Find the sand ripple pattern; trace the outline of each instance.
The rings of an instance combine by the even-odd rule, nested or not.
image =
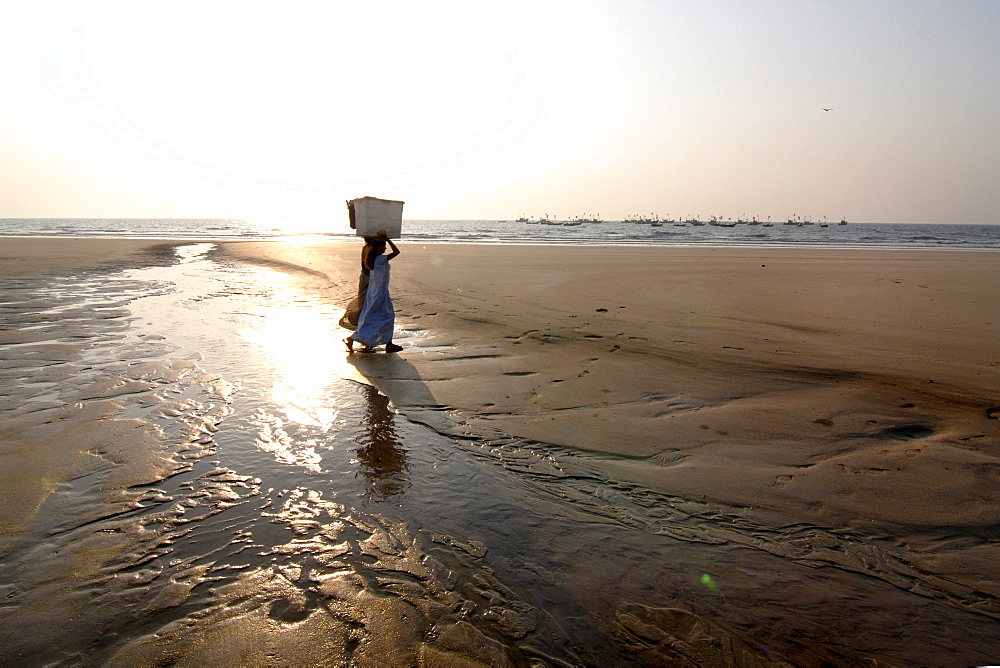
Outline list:
[[[939,535],[926,537],[926,554],[859,528],[770,525],[743,509],[662,495],[611,479],[595,466],[594,455],[488,432],[442,406],[426,405],[400,412],[342,361],[335,308],[297,289],[294,280],[276,270],[231,266],[214,259],[211,244],[181,247],[172,261],[135,269],[3,281],[0,308],[0,381],[7,390],[0,399],[3,514],[0,553],[0,660],[19,664],[394,665],[679,665],[852,664],[864,661],[988,663],[999,641],[996,594],[935,575],[929,555],[942,548]],[[988,548],[996,536],[963,538]]]
[[[264,480],[224,465],[219,443],[246,438],[226,425],[243,417],[234,406],[245,386],[204,370],[200,357],[156,334],[136,329],[136,314],[128,307],[141,299],[191,300],[172,282],[101,273],[79,277],[53,277],[46,282],[9,280],[3,285],[4,344],[0,350],[2,382],[14,390],[4,396],[4,460],[16,462],[22,448],[60,456],[45,466],[29,458],[13,469],[22,479],[42,478],[39,488],[26,491],[22,515],[6,514],[0,577],[0,641],[4,662],[133,665],[137,662],[206,661],[215,666],[298,661],[331,665],[471,661],[492,665],[522,665],[537,651],[520,642],[538,627],[535,609],[518,601],[481,562],[485,546],[428,530],[412,530],[403,522],[327,500],[311,485],[263,488]],[[274,424],[280,420],[258,406],[246,416],[247,424]],[[371,494],[392,496],[392,479],[375,476]],[[372,394],[370,387],[343,380],[348,391]],[[5,485],[8,507],[18,507],[18,494]],[[261,427],[249,444],[260,446],[269,433]],[[277,461],[299,470],[300,460]],[[250,456],[275,454],[253,447]],[[53,426],[65,422],[70,432]]]

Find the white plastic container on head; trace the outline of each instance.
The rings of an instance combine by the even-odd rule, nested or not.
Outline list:
[[[403,201],[388,200],[371,197],[363,197],[352,200],[355,218],[357,236],[377,236],[380,230],[384,230],[389,237],[396,239],[401,237],[401,230]]]

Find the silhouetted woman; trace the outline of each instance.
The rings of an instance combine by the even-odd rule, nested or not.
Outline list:
[[[385,343],[385,352],[399,352],[403,347],[392,342],[394,326],[394,310],[389,291],[389,261],[399,255],[399,250],[384,231],[380,231],[378,238],[365,257],[364,262],[369,271],[368,287],[356,330],[353,335],[345,339],[349,352],[354,352],[354,343],[363,345],[359,352],[373,352],[375,347]],[[392,250],[386,255],[386,245]]]
[[[367,264],[367,257],[372,248],[373,244],[381,244],[384,252],[384,242],[373,237],[365,237],[365,244],[362,250],[358,292],[357,296],[349,303],[339,323],[341,327],[351,330],[355,330],[358,324],[361,311],[365,303],[370,275],[370,271]]]

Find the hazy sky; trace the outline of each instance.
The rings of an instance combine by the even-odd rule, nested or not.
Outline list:
[[[0,0],[0,217],[343,217],[343,200],[366,195],[406,200],[405,218],[514,218],[520,216],[597,214],[612,220],[632,214],[786,217],[793,214],[873,222],[1000,223],[1000,0],[900,1],[541,0],[492,2],[333,2]]]

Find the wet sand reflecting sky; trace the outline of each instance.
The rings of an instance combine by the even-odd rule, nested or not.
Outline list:
[[[11,390],[1,403],[5,473],[5,511],[0,550],[0,656],[8,662],[130,664],[165,660],[230,665],[264,662],[394,663],[477,661],[492,665],[671,663],[857,662],[869,657],[905,663],[949,656],[961,663],[985,663],[1000,639],[990,598],[923,574],[885,537],[815,526],[763,526],[731,508],[654,493],[597,473],[584,453],[492,436],[450,437],[409,419],[364,377],[393,358],[348,359],[336,324],[340,311],[298,289],[295,278],[273,269],[215,262],[210,243],[181,248],[178,264],[75,276],[3,279],[5,339],[0,345],[0,380]],[[424,411],[433,411],[431,391],[414,378],[412,392],[427,394]]]

